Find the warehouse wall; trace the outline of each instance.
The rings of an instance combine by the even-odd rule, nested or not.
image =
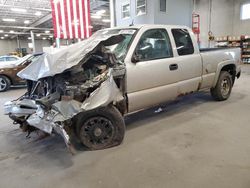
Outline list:
[[[17,47],[18,49],[17,40],[15,39],[11,40],[0,40],[0,55],[4,55],[10,53],[10,52],[14,52]],[[45,47],[51,46],[50,41],[46,40],[36,40],[35,43],[36,47],[36,51],[38,52],[42,52],[42,48]],[[28,43],[32,41],[22,40],[20,40],[21,49],[22,48],[27,48],[27,52],[30,53],[31,53],[31,49],[28,48]]]
[[[234,35],[250,35],[250,20],[240,20],[241,12],[241,5],[245,3],[250,3],[250,0],[237,0],[236,2],[235,0],[234,11],[234,17],[233,21],[234,21],[233,27],[233,31]]]
[[[162,24],[179,25],[183,25],[191,27],[192,22],[191,17],[193,9],[193,0],[167,0],[167,11],[166,13],[160,12],[160,9],[159,4],[155,3],[155,14],[154,23],[157,24]]]
[[[208,38],[208,32],[211,31],[216,36],[225,36],[230,35],[234,36],[245,35],[250,35],[250,20],[243,21],[240,19],[241,9],[241,5],[246,2],[250,2],[250,0],[246,1],[246,0],[209,0],[195,0],[195,12],[201,15],[201,47],[213,47],[213,42],[209,43]],[[210,11],[210,1],[211,3],[211,14]],[[211,23],[210,20],[210,14],[211,16]]]
[[[147,0],[147,14],[136,16],[136,1],[134,0],[116,0],[115,4],[116,24],[118,26],[129,26],[132,22],[135,24],[153,24],[154,22],[154,14],[153,16],[154,10],[154,1],[150,0]],[[122,16],[122,9],[121,9],[123,4],[128,3],[126,2],[130,2],[130,18],[127,18],[123,19]]]
[[[135,24],[165,24],[182,25],[191,26],[191,18],[193,7],[193,0],[167,0],[167,13],[164,13],[160,12],[159,1],[160,0],[147,0],[147,14],[138,16],[136,16],[136,0],[116,0],[115,4],[116,21],[117,26],[129,26],[132,22]],[[122,19],[122,4],[127,3],[125,2],[130,2],[130,12],[131,16],[130,18]]]

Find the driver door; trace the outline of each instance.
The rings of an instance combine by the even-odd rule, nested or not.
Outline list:
[[[173,57],[173,53],[171,44],[167,30],[164,28],[157,29],[153,29],[145,30],[137,42],[132,58],[130,58],[131,61],[126,64],[127,68],[127,87],[129,106],[129,112],[133,112],[139,110],[151,107],[175,98],[177,97],[177,93],[179,73],[178,66],[176,61]]]

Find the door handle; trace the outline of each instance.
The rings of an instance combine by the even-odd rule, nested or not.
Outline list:
[[[178,65],[176,64],[171,64],[169,67],[170,71],[173,71],[178,69]]]

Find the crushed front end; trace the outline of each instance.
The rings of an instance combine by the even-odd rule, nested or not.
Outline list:
[[[126,109],[125,80],[126,69],[124,64],[116,58],[116,56],[101,42],[77,63],[71,67],[60,72],[60,73],[32,80],[27,77],[27,93],[15,101],[7,102],[4,106],[6,116],[7,114],[14,122],[14,124],[19,124],[21,128],[29,133],[35,130],[40,130],[48,134],[55,132],[59,133],[63,137],[65,142],[68,147],[71,147],[71,137],[76,129],[74,125],[79,115],[84,113],[101,107],[105,107],[111,104],[117,107],[121,113],[125,113]],[[104,41],[110,46],[115,44],[124,40],[125,39],[118,34],[118,39],[110,37],[108,37],[116,42]]]

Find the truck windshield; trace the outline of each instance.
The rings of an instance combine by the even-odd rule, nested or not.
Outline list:
[[[130,43],[131,43],[134,36],[136,32],[136,29],[117,29],[113,30],[105,30],[99,31],[94,35],[104,35],[121,34],[126,38],[123,41],[117,44],[110,46],[105,46],[116,56],[117,60],[124,62],[124,60],[128,51]]]

